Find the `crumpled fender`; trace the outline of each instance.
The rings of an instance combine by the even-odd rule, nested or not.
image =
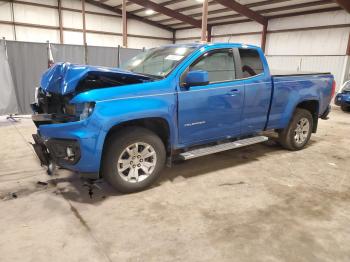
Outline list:
[[[77,65],[69,63],[57,63],[46,71],[43,75],[41,79],[41,88],[48,92],[64,95],[74,92],[80,80],[86,76],[90,72],[107,72],[121,76],[136,77],[134,78],[145,80],[149,80],[149,77],[139,74],[134,73],[129,71],[122,70],[117,68],[111,68],[94,66],[84,65]]]

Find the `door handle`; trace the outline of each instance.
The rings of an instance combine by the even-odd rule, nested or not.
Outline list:
[[[233,89],[231,90],[226,94],[230,96],[235,96],[239,94],[240,92],[240,90],[238,89]]]

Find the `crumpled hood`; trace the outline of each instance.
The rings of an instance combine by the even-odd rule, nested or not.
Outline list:
[[[110,73],[116,76],[127,77],[146,81],[151,79],[144,75],[139,74],[115,68],[100,67],[96,66],[82,65],[77,65],[69,63],[57,63],[49,69],[44,73],[41,79],[41,88],[48,92],[64,95],[74,92],[80,80],[85,77],[88,73],[93,72],[100,73]]]

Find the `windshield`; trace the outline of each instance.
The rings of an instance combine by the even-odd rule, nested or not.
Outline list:
[[[181,60],[192,52],[196,47],[190,47],[178,46],[176,47],[163,47],[150,49],[145,52],[139,54],[130,60],[125,64],[120,67],[123,69],[128,70],[133,72],[152,76],[162,78],[166,76],[178,65]]]

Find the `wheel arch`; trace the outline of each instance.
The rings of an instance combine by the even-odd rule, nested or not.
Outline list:
[[[296,105],[294,112],[298,108],[304,109],[308,111],[312,114],[313,122],[313,128],[312,132],[315,133],[316,133],[318,124],[319,114],[319,101],[314,99],[310,99],[312,100],[305,100]]]
[[[104,150],[106,142],[114,133],[121,131],[124,127],[141,127],[149,130],[153,132],[158,135],[164,144],[168,155],[171,151],[171,144],[172,137],[170,125],[168,121],[164,118],[160,117],[146,117],[148,118],[143,118],[130,120],[118,123],[110,127],[110,128],[106,134],[103,145]]]

